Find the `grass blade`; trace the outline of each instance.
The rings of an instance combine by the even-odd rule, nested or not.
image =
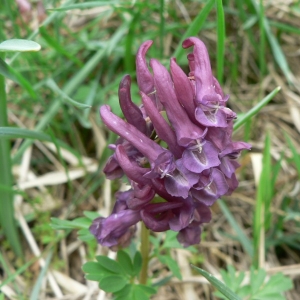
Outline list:
[[[269,94],[251,109],[236,121],[233,126],[234,131],[235,131],[239,128],[245,123],[259,112],[267,103],[271,101],[276,94],[281,90],[281,87],[277,87]]]
[[[299,180],[300,178],[300,156],[297,151],[296,148],[292,142],[290,138],[286,133],[285,135],[285,139],[287,140],[289,147],[292,152],[293,156],[293,160],[295,164],[298,174]]]
[[[80,67],[84,66],[83,65],[82,62],[69,52],[62,46],[60,45],[58,41],[53,38],[53,37],[49,35],[45,27],[41,27],[40,26],[39,31],[41,35],[47,43],[49,45],[58,53],[59,53],[65,56],[69,59],[73,61],[75,63]]]
[[[255,0],[251,0],[252,4],[255,9],[258,16],[262,18],[263,25],[273,53],[274,58],[278,65],[281,69],[282,71],[289,83],[293,83],[294,81],[294,77],[289,67],[285,56],[282,50],[278,41],[272,32],[269,23],[268,19],[260,12],[260,8],[257,4]]]
[[[260,33],[259,52],[259,62],[260,70],[261,82],[266,70],[265,47],[265,38],[264,19],[264,7],[263,2],[264,1],[260,0],[259,11],[259,23]]]
[[[87,2],[74,4],[70,5],[62,5],[62,6],[58,8],[53,8],[47,10],[49,11],[59,11],[59,12],[71,10],[76,9],[84,9],[97,7],[106,6],[119,5],[120,3],[120,1],[90,1],[92,2]],[[122,5],[129,5],[132,3],[128,2],[122,3]]]
[[[23,87],[29,94],[32,98],[36,99],[37,97],[35,92],[31,85],[20,73],[16,71],[11,67],[5,63],[5,61],[0,58],[0,74],[13,81],[17,83]]]
[[[246,252],[247,252],[250,257],[253,257],[253,248],[252,244],[250,240],[245,234],[239,225],[236,221],[234,217],[229,210],[227,206],[223,200],[220,200],[217,202],[223,213],[230,224],[236,233],[238,238],[238,239],[242,245],[245,251]]]
[[[64,100],[68,103],[78,108],[84,109],[89,108],[92,106],[81,103],[80,103],[76,101],[71,98],[59,88],[55,82],[52,78],[49,78],[46,82],[46,84],[51,90],[59,95]]]
[[[224,65],[224,61],[225,43],[225,26],[224,11],[223,7],[222,0],[216,0],[217,18],[217,78],[220,84],[222,85],[223,81]]]
[[[199,32],[204,24],[205,21],[212,8],[214,7],[215,1],[213,0],[209,0],[201,11],[189,26],[187,30],[181,39],[173,55],[173,56],[177,58],[178,63],[180,64],[183,57],[185,53],[185,50],[181,47],[183,41],[188,37],[192,36],[196,36]]]
[[[52,252],[50,252],[46,259],[45,264],[42,269],[36,281],[35,285],[34,285],[30,296],[30,300],[39,300],[39,293],[42,286],[42,282],[44,277],[45,277],[47,271],[52,257]]]
[[[190,265],[203,276],[220,292],[226,297],[230,300],[241,300],[241,298],[237,295],[223,283],[211,274],[204,270],[193,265]]]
[[[257,194],[255,208],[254,212],[253,229],[254,258],[254,264],[257,269],[262,266],[264,261],[265,251],[265,231],[270,227],[271,219],[271,214],[270,210],[272,195],[272,191],[273,187],[269,186],[271,181],[272,183],[271,156],[270,152],[271,146],[269,133],[266,137],[263,156],[262,169],[257,190]]]
[[[13,195],[10,191],[5,188],[1,189],[0,206],[0,223],[3,229],[4,233],[8,240],[15,254],[22,257],[22,249],[17,229],[16,222],[14,218]],[[1,168],[0,175],[0,184],[8,188],[12,188],[12,173],[10,151],[10,146],[9,141],[5,140],[0,140],[0,164]],[[5,78],[0,74],[0,126],[8,126],[7,117],[7,106],[6,99],[5,82]]]

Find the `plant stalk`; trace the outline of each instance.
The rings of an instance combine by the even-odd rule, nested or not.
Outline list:
[[[140,284],[146,284],[148,276],[147,275],[148,271],[149,253],[149,231],[146,227],[144,223],[145,222],[142,222],[141,237],[141,249],[142,263],[142,267],[140,277],[140,281],[139,279]]]
[[[0,190],[1,194],[0,199],[0,223],[3,229],[3,231],[15,253],[18,257],[22,256],[22,249],[20,243],[19,237],[16,224],[14,217],[13,195],[12,190],[12,179],[11,166],[10,147],[9,140],[0,138]],[[0,127],[8,127],[7,108],[6,98],[5,83],[5,78],[0,74]],[[0,54],[0,58],[4,60],[4,54]]]

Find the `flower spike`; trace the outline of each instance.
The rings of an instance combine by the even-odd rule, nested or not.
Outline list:
[[[235,171],[239,166],[237,159],[242,150],[249,150],[251,146],[245,142],[232,142],[233,120],[237,115],[226,106],[229,96],[225,95],[218,81],[213,75],[207,49],[202,41],[194,37],[189,37],[183,43],[184,48],[193,47],[193,52],[187,55],[190,70],[188,77],[178,65],[175,58],[170,59],[170,72],[157,60],[151,58],[150,63],[153,73],[149,71],[146,59],[147,52],[152,45],[152,41],[146,41],[140,46],[136,58],[137,81],[142,101],[140,108],[132,102],[130,90],[131,80],[129,75],[124,76],[119,87],[119,95],[120,105],[127,122],[112,113],[109,105],[103,105],[100,109],[100,115],[107,128],[120,136],[115,143],[108,147],[115,152],[110,157],[103,170],[107,178],[116,179],[125,175],[131,187],[128,191],[115,193],[116,202],[111,215],[106,218],[101,217],[94,220],[90,230],[99,243],[114,250],[128,246],[135,232],[136,223],[142,221],[150,230],[159,232],[171,229],[178,232],[177,239],[185,247],[199,243],[202,224],[211,221],[210,206],[223,195],[230,195],[238,185]]]

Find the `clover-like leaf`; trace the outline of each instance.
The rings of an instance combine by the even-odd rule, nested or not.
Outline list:
[[[33,41],[21,39],[10,39],[0,43],[0,52],[35,52],[40,50],[41,48],[41,46],[37,43]]]
[[[107,276],[101,279],[99,285],[100,288],[106,292],[111,292],[113,293],[122,290],[128,282],[127,281],[123,276],[117,275],[110,275],[112,276]]]

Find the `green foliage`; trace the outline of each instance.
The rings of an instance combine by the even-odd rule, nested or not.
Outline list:
[[[281,89],[281,87],[277,87],[268,95],[257,104],[251,109],[246,113],[238,117],[237,121],[235,122],[233,128],[235,132],[239,127],[240,127],[254,116],[266,105],[270,102],[273,98]]]
[[[204,270],[200,268],[193,266],[192,267],[208,280],[220,293],[223,298],[224,299],[237,300],[241,300],[241,298],[232,291],[229,286],[224,285],[224,284],[212,275]],[[223,296],[224,294],[225,298]]]
[[[53,229],[58,230],[68,230],[73,229],[78,230],[77,235],[78,233],[78,238],[83,241],[87,242],[95,239],[93,235],[90,233],[89,228],[91,226],[93,219],[94,219],[100,216],[97,213],[93,212],[84,212],[84,213],[86,217],[83,217],[77,218],[71,221],[67,220],[64,220],[56,218],[51,218],[51,222],[50,225]]]
[[[243,247],[245,252],[251,257],[253,257],[253,247],[252,242],[246,235],[232,214],[223,200],[219,200],[218,203],[218,204],[222,211],[224,215],[234,230],[234,232],[237,234],[237,238],[242,245]]]
[[[236,269],[232,266],[228,266],[227,271],[221,270],[222,278],[227,287],[233,291],[238,296],[243,299],[256,300],[282,300],[286,299],[283,295],[284,292],[289,290],[293,287],[292,280],[281,273],[276,274],[268,277],[264,269],[255,270],[252,266],[250,273],[250,277],[249,284],[243,284],[246,275],[245,272],[236,273]],[[221,291],[220,290],[214,294],[222,299],[227,299]],[[234,298],[227,298],[232,299]]]
[[[115,299],[145,299],[149,299],[149,296],[156,293],[156,289],[151,287],[135,283],[135,278],[138,278],[141,270],[141,254],[137,251],[132,259],[126,251],[120,250],[117,254],[117,261],[116,261],[105,256],[96,256],[96,262],[88,262],[83,265],[83,270],[86,274],[87,279],[99,282],[99,287],[106,292],[114,293]]]

